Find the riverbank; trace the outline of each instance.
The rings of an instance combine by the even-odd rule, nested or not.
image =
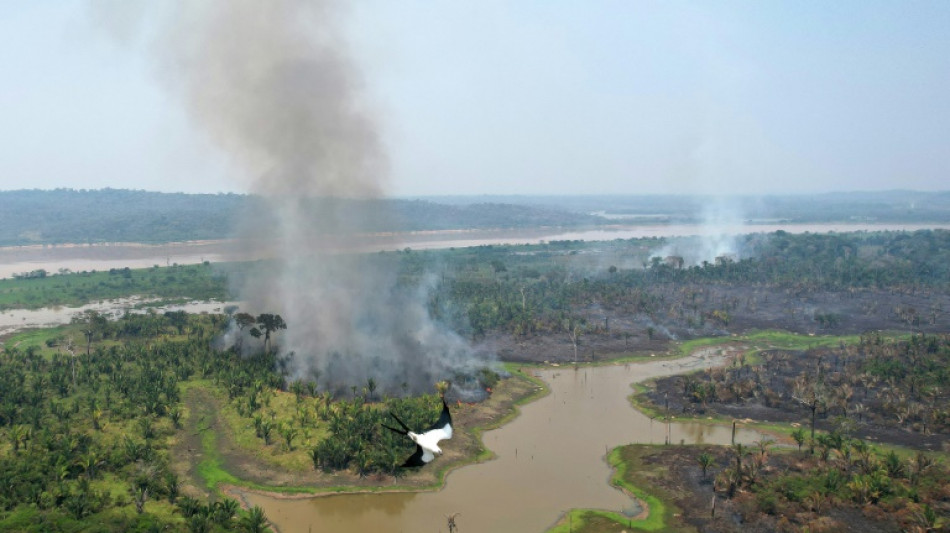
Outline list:
[[[605,451],[628,442],[730,442],[730,428],[690,424],[658,424],[632,409],[627,400],[632,382],[704,366],[721,364],[728,358],[726,354],[708,352],[674,360],[651,360],[640,363],[594,366],[534,366],[530,372],[544,380],[550,393],[522,407],[520,416],[500,428],[483,432],[484,447],[494,452],[496,459],[454,470],[441,490],[416,492],[384,491],[326,495],[318,498],[263,494],[260,490],[241,490],[246,504],[260,506],[282,531],[324,530],[345,533],[368,531],[422,531],[445,527],[445,517],[461,512],[458,527],[463,530],[505,532],[546,531],[566,512],[574,508],[613,509],[632,519],[644,510],[636,500],[608,484],[611,469],[605,460]],[[750,444],[761,435],[741,429],[736,440]]]
[[[225,394],[209,385],[189,387],[185,394],[185,436],[174,449],[173,456],[180,457],[175,469],[188,481],[186,491],[201,495],[220,493],[245,501],[247,491],[285,499],[344,493],[432,490],[441,486],[449,472],[465,465],[490,459],[493,454],[482,445],[481,432],[500,426],[517,416],[519,406],[546,393],[539,380],[513,367],[511,375],[497,384],[488,400],[478,403],[456,403],[451,406],[456,431],[451,446],[444,446],[445,453],[431,468],[404,471],[405,475],[396,477],[381,474],[362,477],[351,471],[327,473],[308,466],[302,469],[290,469],[262,453],[262,446],[241,445],[236,434],[241,430],[234,425],[247,422],[229,412]]]
[[[888,231],[914,231],[926,229],[950,229],[950,223],[759,223],[711,226],[702,224],[621,224],[584,228],[545,227],[529,229],[478,229],[404,232],[362,234],[339,240],[331,247],[333,252],[372,252],[410,248],[420,250],[512,244],[532,244],[555,241],[608,241],[618,239],[707,236],[724,236],[781,231],[794,234],[805,233],[830,233]],[[279,247],[273,243],[257,243],[250,247],[237,239],[225,239],[154,244],[121,242],[88,244],[72,243],[0,247],[0,279],[39,269],[52,273],[65,269],[75,272],[121,268],[145,268],[155,266],[186,265],[206,262],[251,261],[276,257]],[[254,255],[248,255],[249,248],[254,250]]]

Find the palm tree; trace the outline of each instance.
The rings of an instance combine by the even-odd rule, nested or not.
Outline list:
[[[224,499],[213,504],[212,516],[214,521],[219,524],[224,524],[231,521],[240,508],[240,506],[237,501],[231,498],[224,498]]]
[[[267,524],[267,520],[264,512],[259,506],[255,506],[242,516],[239,522],[239,529],[245,533],[263,533],[270,530]]]
[[[448,381],[443,381],[436,382],[435,386],[440,397],[444,398],[445,394],[449,387]]]
[[[180,492],[181,483],[177,474],[171,470],[165,470],[163,476],[164,488],[168,495],[169,501],[173,504],[175,503]]]
[[[372,400],[375,396],[375,391],[377,387],[377,381],[371,377],[367,379],[367,387],[369,399]]]
[[[13,452],[17,453],[21,445],[25,445],[25,441],[30,438],[31,428],[25,425],[16,425],[12,427],[9,435],[14,448]]]
[[[709,467],[713,464],[713,459],[712,455],[707,452],[703,452],[703,453],[699,455],[697,459],[702,469],[703,480],[707,475],[707,471]]]
[[[753,442],[759,447],[759,454],[762,458],[767,457],[769,449],[775,441],[772,439],[766,438]]]
[[[815,430],[817,410],[825,405],[827,398],[827,390],[822,382],[808,377],[804,373],[796,378],[792,397],[801,404],[809,408],[811,415],[811,438],[815,439]]]
[[[292,441],[298,433],[298,429],[288,425],[281,428],[280,432],[284,439],[286,443],[288,451],[293,451]]]
[[[801,449],[805,441],[805,430],[802,428],[798,428],[791,433],[792,438],[794,439],[798,446],[798,451],[801,452]]]

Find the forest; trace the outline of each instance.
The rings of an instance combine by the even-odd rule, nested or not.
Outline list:
[[[796,223],[822,222],[867,223],[892,222],[950,224],[950,193],[890,191],[869,193],[736,197],[726,201],[717,197],[658,195],[632,196],[512,196],[399,198],[374,200],[308,199],[306,209],[347,220],[348,230],[366,232],[397,232],[441,230],[556,227],[561,228],[594,227],[621,222],[705,224],[710,217],[751,224],[780,221]],[[234,194],[185,194],[116,189],[87,190],[59,189],[0,191],[0,246],[112,243],[165,243],[233,238],[249,222],[263,228],[272,223],[274,214],[263,197]]]
[[[217,390],[254,429],[260,446],[273,448],[276,454],[306,456],[314,469],[336,470],[351,468],[361,477],[377,472],[399,477],[401,464],[412,450],[401,437],[383,429],[392,411],[408,424],[422,426],[442,407],[435,395],[401,398],[379,397],[370,377],[365,388],[348,398],[335,398],[330,391],[317,391],[312,383],[286,380],[281,361],[265,339],[282,326],[278,315],[263,314],[250,320],[255,330],[262,329],[260,349],[249,357],[210,348],[228,325],[226,315],[192,315],[182,312],[127,314],[114,322],[91,310],[68,326],[44,331],[43,342],[3,349],[0,382],[0,434],[4,436],[0,457],[0,482],[7,488],[0,497],[0,529],[26,531],[160,531],[167,527],[191,531],[262,531],[267,524],[259,509],[242,511],[235,499],[219,498],[203,501],[181,490],[184,481],[173,467],[173,449],[180,438],[186,414],[182,394],[193,387]],[[277,409],[280,400],[293,399],[289,407]]]
[[[233,238],[245,222],[251,220],[258,226],[273,224],[274,213],[262,197],[233,194],[198,194],[164,193],[115,189],[89,190],[56,189],[51,191],[35,190],[0,191],[0,247],[44,244],[143,243],[165,243]],[[307,201],[306,209],[347,217],[350,222],[347,229],[364,232],[527,227],[597,225],[607,222],[603,218],[554,206],[539,206],[486,202],[473,205],[448,205],[421,199],[352,200],[348,199],[312,199]]]
[[[831,504],[804,497],[816,491],[823,497],[853,483],[876,483],[879,469],[899,468],[908,482],[888,489],[853,487],[854,500],[864,506],[912,501],[899,509],[933,515],[932,523],[945,523],[946,501],[937,488],[947,475],[939,459],[947,434],[948,359],[950,231],[794,235],[782,232],[737,239],[734,253],[691,266],[669,252],[678,240],[639,239],[598,242],[563,241],[525,245],[377,253],[373,257],[398,265],[400,284],[417,285],[434,275],[439,279],[428,296],[431,316],[478,344],[491,347],[505,360],[591,362],[668,350],[684,339],[720,338],[767,329],[840,336],[840,344],[793,351],[765,350],[731,366],[658,383],[667,410],[683,415],[755,418],[770,409],[767,419],[806,423],[799,432],[803,472],[826,464],[852,472],[825,488],[781,489],[783,483],[805,483],[768,478],[772,493],[755,500],[757,513],[779,513],[796,505],[811,505],[809,513]],[[197,420],[195,397],[218,403],[239,431],[234,437],[244,446],[260,448],[278,468],[345,473],[355,479],[389,483],[405,474],[397,467],[411,450],[403,439],[380,428],[391,411],[411,425],[425,425],[437,415],[445,384],[433,384],[433,394],[404,398],[379,395],[374,375],[357,387],[327,386],[288,377],[279,345],[281,329],[294,327],[270,313],[251,315],[232,305],[213,315],[131,308],[115,318],[87,311],[66,326],[19,333],[0,340],[0,484],[11,488],[0,496],[0,529],[23,531],[233,531],[259,531],[267,527],[263,512],[195,485],[225,473],[184,473],[176,462]],[[0,282],[0,302],[12,308],[83,302],[137,295],[160,300],[229,299],[227,278],[268,273],[269,264],[195,265],[21,276]],[[749,473],[754,458],[742,449],[737,462],[722,450],[721,470],[703,490],[715,491],[724,506],[741,504],[777,467]],[[874,451],[865,469],[854,461],[866,437],[939,454],[889,467],[888,451]],[[230,325],[240,322],[253,333],[249,355],[216,342]],[[493,388],[501,376],[488,368],[477,377],[482,387]],[[765,450],[763,457],[786,456]]]

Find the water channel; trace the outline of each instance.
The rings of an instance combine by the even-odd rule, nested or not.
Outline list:
[[[550,387],[551,394],[522,408],[522,414],[507,426],[483,434],[484,444],[498,455],[494,460],[452,471],[443,489],[430,492],[333,495],[302,499],[282,499],[245,490],[241,495],[249,504],[262,506],[270,520],[284,533],[311,531],[354,532],[408,532],[445,531],[446,517],[458,513],[459,531],[540,532],[553,525],[562,514],[572,508],[608,509],[634,515],[640,511],[638,503],[609,485],[610,470],[605,460],[606,450],[625,443],[694,443],[729,444],[732,428],[693,423],[667,423],[646,417],[629,406],[630,384],[654,377],[675,374],[723,363],[725,355],[706,351],[678,361],[658,361],[641,364],[581,368],[559,367],[537,372]],[[204,243],[176,248],[174,244],[159,248],[133,247],[134,254],[119,246],[109,248],[109,257],[97,257],[103,251],[94,247],[32,250],[21,248],[0,249],[0,278],[43,267],[46,271],[119,268],[190,262],[252,259],[227,253],[228,244]],[[359,249],[439,248],[511,243],[531,243],[543,240],[600,240],[658,236],[702,235],[701,225],[665,226],[660,225],[604,229],[572,233],[479,235],[475,233],[404,236],[397,247],[390,238],[383,244],[361,243]],[[135,307],[138,302],[133,299],[101,302],[81,307],[0,312],[0,335],[25,327],[67,323],[72,316],[88,308],[111,314]],[[772,232],[781,229],[794,233],[873,230],[916,230],[936,226],[888,225],[800,225],[740,226],[720,233]],[[226,302],[195,302],[172,308],[198,312],[220,312]],[[736,441],[749,443],[761,437],[755,432],[740,429]]]
[[[460,513],[456,521],[460,531],[511,532],[541,532],[553,525],[563,513],[575,507],[620,511],[634,517],[640,510],[638,503],[608,483],[611,472],[604,455],[608,449],[627,443],[695,443],[730,444],[732,427],[652,420],[631,407],[627,399],[633,382],[724,363],[726,355],[710,349],[681,360],[582,368],[562,367],[542,370],[537,373],[550,387],[550,394],[523,407],[521,415],[509,424],[483,434],[484,443],[498,458],[481,464],[466,466],[449,474],[444,488],[435,492],[340,494],[301,499],[284,499],[244,490],[239,493],[250,505],[259,505],[281,532],[331,531],[336,533],[445,531],[448,516]],[[739,429],[736,440],[747,444],[761,438],[756,432]]]

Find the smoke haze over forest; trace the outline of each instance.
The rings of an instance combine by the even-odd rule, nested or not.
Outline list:
[[[279,341],[281,351],[290,361],[293,377],[310,379],[330,387],[362,386],[372,377],[387,392],[430,392],[434,383],[463,370],[474,371],[475,354],[460,337],[429,319],[425,284],[417,288],[398,287],[395,270],[364,255],[332,253],[330,240],[352,233],[360,226],[349,210],[332,203],[313,203],[316,198],[374,199],[382,196],[388,176],[385,155],[379,141],[375,120],[362,91],[362,81],[341,35],[339,5],[332,1],[310,2],[283,0],[266,4],[250,1],[166,5],[152,38],[156,68],[168,93],[181,102],[192,122],[236,164],[241,181],[264,201],[249,203],[236,232],[245,247],[268,249],[266,255],[278,258],[277,274],[244,277],[236,291],[252,313],[279,313],[289,326]]]

